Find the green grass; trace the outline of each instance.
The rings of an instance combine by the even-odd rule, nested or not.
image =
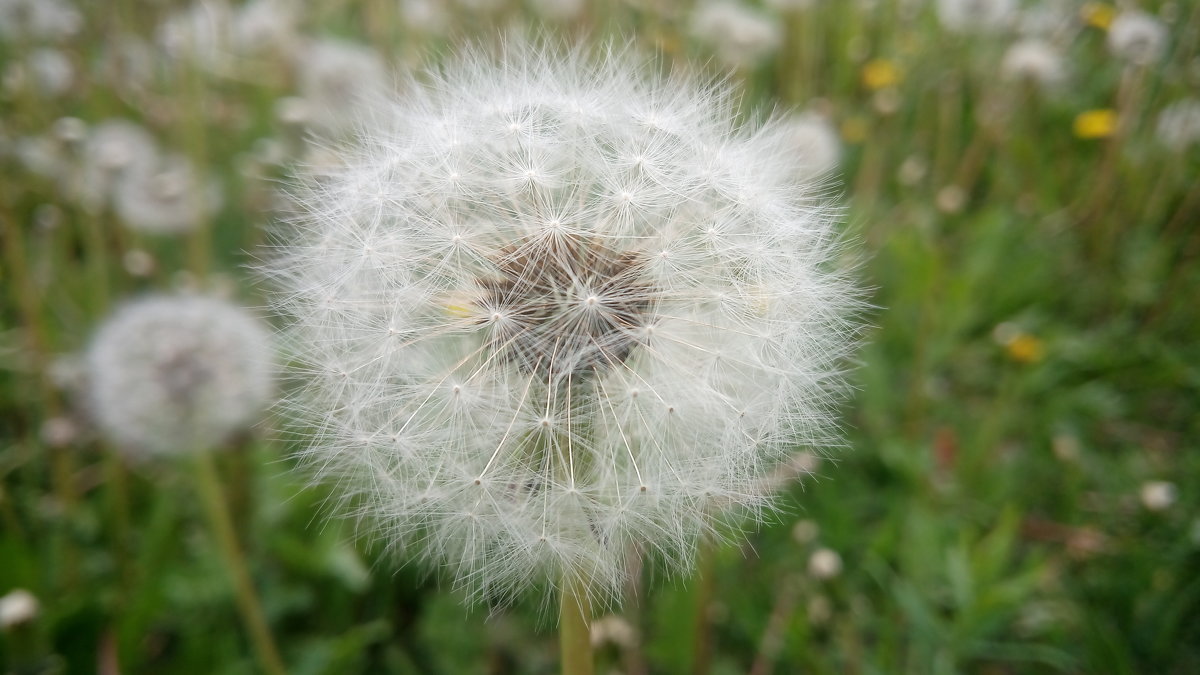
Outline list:
[[[1148,69],[1126,66],[1106,52],[1104,30],[1078,21],[1064,52],[1073,77],[1050,95],[1000,82],[995,71],[1010,36],[958,38],[939,29],[932,8],[907,13],[898,0],[883,0],[873,13],[827,1],[792,26],[778,57],[740,75],[749,115],[781,105],[823,109],[848,136],[842,163],[848,235],[873,307],[845,411],[846,446],[821,463],[817,476],[787,490],[783,513],[740,545],[705,552],[705,579],[665,578],[652,559],[637,590],[616,613],[636,631],[636,641],[599,648],[600,672],[692,672],[696,659],[711,673],[1200,673],[1200,328],[1200,145],[1168,149],[1154,139],[1155,117],[1167,103],[1200,93],[1200,8],[1191,3],[1142,2],[1150,10],[1175,7],[1167,55]],[[42,604],[36,620],[0,633],[0,671],[18,673],[66,672],[207,673],[258,673],[218,548],[210,534],[185,461],[125,465],[89,428],[78,401],[51,376],[121,298],[187,283],[222,289],[253,305],[261,294],[246,271],[270,217],[270,190],[287,169],[268,164],[250,178],[240,170],[260,138],[300,141],[273,116],[274,101],[293,92],[293,71],[267,56],[232,78],[169,67],[140,89],[94,65],[121,33],[148,35],[171,7],[125,1],[109,12],[104,3],[83,3],[85,29],[59,47],[77,67],[75,86],[58,98],[11,86],[0,92],[2,257],[0,283],[0,594],[28,588]],[[357,538],[351,525],[323,515],[328,487],[306,488],[266,423],[217,458],[265,609],[291,673],[548,673],[557,670],[556,639],[535,596],[511,608],[466,608],[454,589]],[[94,123],[114,115],[145,123],[163,146],[187,153],[221,181],[225,205],[202,235],[181,239],[134,235],[109,212],[90,214],[66,198],[55,180],[30,173],[11,150],[18,139],[44,134],[64,115]],[[302,30],[372,42],[398,68],[461,37],[497,39],[496,24],[530,16],[513,3],[501,21],[452,14],[450,38],[417,34],[396,22],[393,3],[323,2],[307,9]],[[622,4],[593,10],[583,25],[549,30],[625,36],[668,59],[704,63],[712,54],[686,37],[686,11],[660,16]],[[1077,113],[1116,108],[1121,128],[1111,139],[1080,139],[1071,130]],[[894,62],[902,78],[886,95],[865,88],[859,70],[871,58]],[[808,574],[808,557],[821,546],[839,552],[845,569],[828,581]],[[42,432],[45,421],[65,416],[80,426],[79,436],[64,447],[48,447]],[[1144,483],[1172,481],[1178,499],[1162,511],[1146,508],[1139,495]],[[136,247],[157,262],[148,278],[127,274],[122,257]],[[0,42],[0,69],[18,61],[35,45]],[[800,519],[820,530],[806,542],[792,536]],[[961,204],[946,203],[950,185],[960,190]]]

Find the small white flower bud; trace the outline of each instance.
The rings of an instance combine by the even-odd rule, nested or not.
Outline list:
[[[1168,509],[1175,503],[1177,496],[1177,488],[1173,483],[1165,481],[1149,481],[1142,484],[1140,491],[1140,499],[1145,508],[1151,511],[1164,511]]]
[[[39,612],[40,605],[36,597],[28,591],[23,589],[16,589],[1,597],[0,598],[0,629],[8,629],[29,622],[36,618]]]
[[[832,579],[840,575],[843,567],[842,559],[838,553],[828,548],[820,548],[810,556],[808,563],[808,572],[813,578],[823,581]]]

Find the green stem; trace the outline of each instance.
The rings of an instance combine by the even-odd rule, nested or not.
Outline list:
[[[232,519],[220,487],[217,471],[211,452],[197,452],[196,471],[197,485],[215,537],[224,557],[227,568],[234,582],[237,603],[264,672],[270,675],[284,675],[286,671],[272,636],[255,589],[244,557],[238,544]]]
[[[567,578],[561,591],[560,620],[560,642],[562,671],[562,675],[593,675],[594,671],[590,632],[591,610],[584,583],[580,579]]]
[[[697,566],[697,592],[695,610],[695,638],[692,671],[693,675],[707,675],[711,669],[712,647],[712,638],[711,607],[714,595],[714,583],[715,555],[713,542],[705,540],[700,543]]]

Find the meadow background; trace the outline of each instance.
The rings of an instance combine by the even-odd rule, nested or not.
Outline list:
[[[845,448],[801,456],[781,514],[737,546],[708,550],[692,578],[663,578],[652,559],[624,605],[594,626],[600,673],[1200,673],[1200,2],[780,0],[711,6],[665,0],[588,3],[568,0],[177,1],[0,0],[0,671],[7,673],[260,673],[237,611],[235,588],[201,506],[190,458],[131,463],[97,433],[79,394],[87,381],[78,356],[101,321],[123,301],[154,290],[197,290],[260,308],[264,291],[250,273],[292,165],[328,162],[310,136],[348,133],[358,97],[390,85],[392,74],[451,52],[463,40],[494,42],[510,31],[544,33],[566,42],[615,38],[661,54],[663,68],[694,68],[737,81],[750,122],[775,108],[797,114],[796,146],[844,197],[845,230],[873,307],[845,412]],[[549,673],[557,671],[556,635],[536,596],[509,608],[466,607],[456,590],[391,557],[321,510],[328,488],[307,488],[268,416],[215,454],[220,486],[289,673]],[[121,174],[132,152],[166,159],[147,175]]]

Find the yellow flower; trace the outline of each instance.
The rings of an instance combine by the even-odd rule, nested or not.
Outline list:
[[[886,59],[874,59],[864,64],[861,71],[862,84],[872,90],[878,90],[895,85],[901,80],[901,74],[899,68],[892,62]]]
[[[1087,2],[1081,8],[1080,13],[1083,20],[1088,24],[1102,30],[1107,30],[1116,16],[1116,10],[1113,6],[1096,2]]]
[[[1044,343],[1036,337],[1025,333],[1020,333],[1007,342],[1005,346],[1007,356],[1018,363],[1031,364],[1039,361],[1044,357],[1045,351]]]
[[[1076,116],[1073,125],[1073,131],[1076,136],[1083,139],[1096,139],[1109,137],[1115,132],[1117,125],[1117,115],[1112,109],[1097,109],[1083,112]]]

